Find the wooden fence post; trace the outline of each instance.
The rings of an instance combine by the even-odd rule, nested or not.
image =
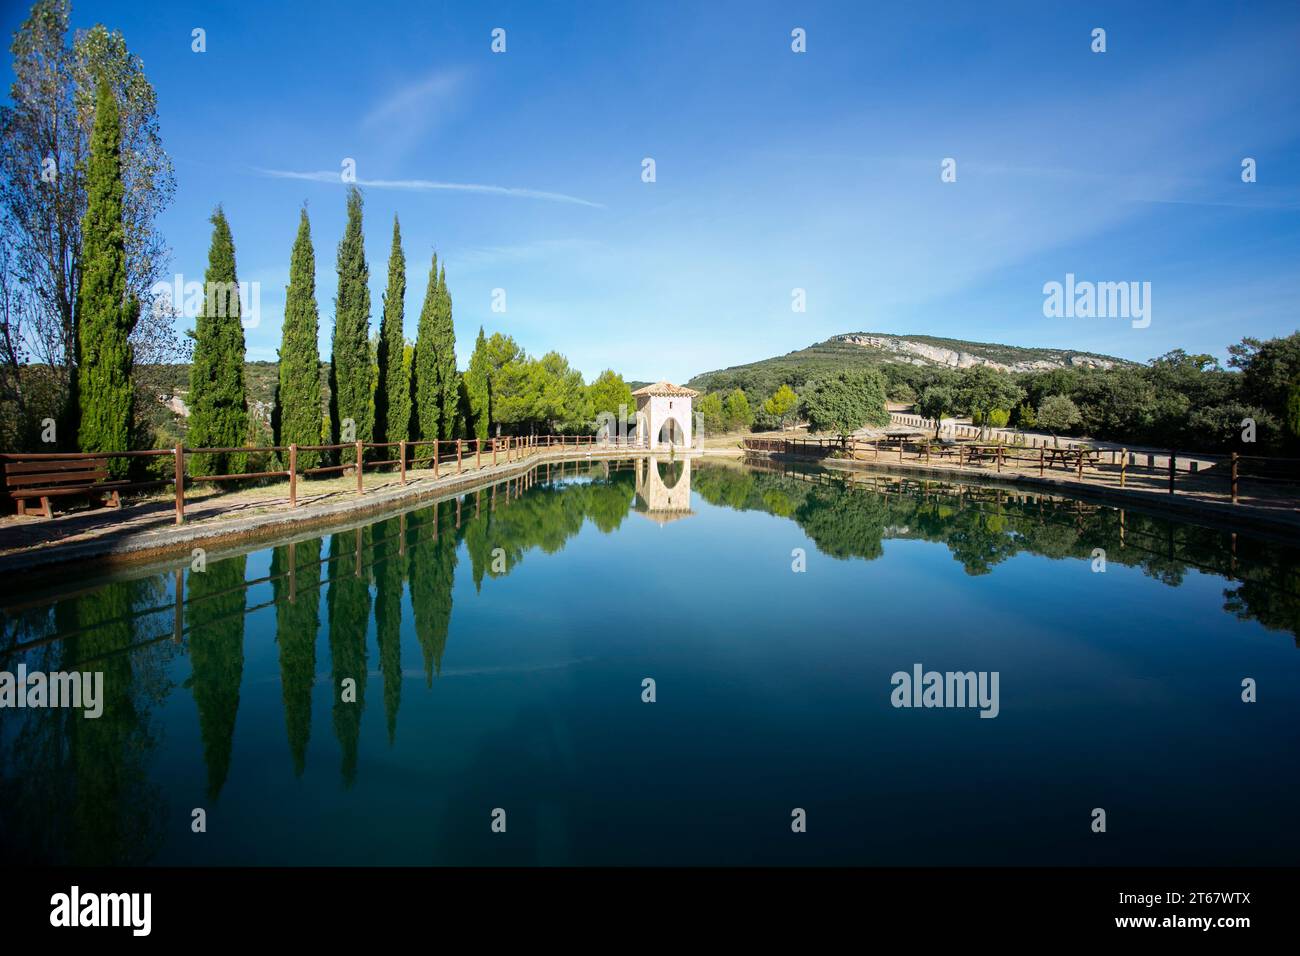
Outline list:
[[[498,446],[500,439],[493,439],[492,456],[492,464],[494,467],[497,463]]]
[[[356,491],[358,495],[363,494],[363,465],[362,461],[363,453],[363,442],[355,441],[356,465]]]
[[[456,441],[457,467],[457,475],[461,474],[462,468],[462,440],[458,439]]]
[[[1039,447],[1040,478],[1044,476],[1045,464],[1045,448]]]
[[[1076,449],[1077,461],[1077,467],[1076,474],[1078,479],[1082,481],[1083,471],[1084,453],[1082,448]]]
[[[289,449],[289,501],[291,509],[296,507],[296,484],[297,462],[297,443],[292,443]]]
[[[997,454],[996,471],[1001,474],[1003,460],[1004,446],[999,444],[996,450]]]
[[[1126,473],[1129,456],[1127,448],[1121,449],[1120,470],[1120,488],[1125,487],[1126,481]]]
[[[406,483],[406,440],[400,440],[398,444],[399,446],[399,476],[400,484],[404,486]]]
[[[439,476],[439,461],[440,457],[439,446],[439,442],[436,438],[433,442],[433,469],[435,481]]]
[[[1169,455],[1169,494],[1175,494],[1176,459],[1176,452],[1171,449]]]
[[[476,458],[475,465],[476,470],[481,468],[482,439],[476,439],[475,460]]]
[[[184,520],[184,451],[182,443],[176,443],[174,450],[174,472],[176,524],[182,524]]]
[[[1231,453],[1231,473],[1230,477],[1231,487],[1231,501],[1234,505],[1239,503],[1239,454],[1235,451]]]

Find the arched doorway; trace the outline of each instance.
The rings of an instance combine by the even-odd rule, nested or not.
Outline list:
[[[670,417],[665,419],[660,429],[658,437],[658,443],[673,446],[680,446],[684,444],[684,433],[681,427],[674,418]]]

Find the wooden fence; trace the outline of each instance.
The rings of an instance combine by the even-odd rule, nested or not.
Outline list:
[[[365,494],[363,480],[365,470],[395,469],[400,485],[406,485],[408,471],[423,465],[431,469],[434,480],[445,474],[462,474],[471,464],[475,470],[501,463],[513,463],[556,450],[613,451],[640,447],[634,444],[603,440],[591,435],[536,435],[468,440],[425,440],[377,443],[361,441],[341,444],[191,448],[178,444],[172,449],[121,452],[0,454],[0,466],[44,464],[56,470],[61,462],[96,460],[172,457],[175,466],[171,477],[156,480],[105,482],[102,487],[121,492],[154,490],[171,485],[175,493],[175,524],[185,522],[185,488],[201,482],[219,483],[278,478],[289,480],[289,508],[297,507],[298,477],[350,472],[355,474],[357,495]],[[186,473],[186,454],[246,454],[267,452],[287,456],[284,469],[247,473],[192,475]],[[306,469],[298,468],[298,453],[306,451],[337,452],[339,463]],[[386,457],[366,459],[367,450],[382,449]],[[86,485],[84,491],[93,492],[99,483]]]
[[[848,438],[745,439],[743,444],[747,451],[815,458],[841,456],[857,460],[880,460],[881,456],[903,462],[910,451],[913,462],[947,461],[962,467],[990,466],[999,474],[1008,466],[1026,462],[1030,472],[1036,469],[1040,477],[1056,465],[1080,480],[1105,474],[1117,475],[1120,488],[1127,487],[1130,468],[1148,475],[1158,474],[1167,479],[1168,494],[1177,493],[1180,452],[1174,449],[1157,452],[1131,452],[1126,448],[1100,449],[1078,444],[1059,448],[1043,445],[1027,446],[900,439]],[[1229,455],[1183,454],[1183,475],[1205,475],[1199,464],[1208,461],[1212,466],[1226,464],[1224,491],[1234,505],[1239,503],[1243,479],[1292,488],[1300,501],[1300,459],[1247,456],[1234,452]]]

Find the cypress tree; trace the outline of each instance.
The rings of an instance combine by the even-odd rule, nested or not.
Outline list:
[[[82,223],[82,271],[78,294],[79,325],[75,404],[69,406],[78,416],[76,432],[81,451],[125,451],[129,449],[134,393],[132,378],[133,353],[129,338],[139,315],[139,301],[127,294],[120,121],[117,102],[107,83],[101,79],[98,85],[95,116],[86,181],[88,204]],[[107,467],[114,478],[124,478],[128,472],[129,459],[110,459]]]
[[[241,321],[234,246],[229,226],[222,209],[218,206],[212,217],[213,231],[205,280],[204,308],[196,319],[189,399],[191,411],[187,444],[196,447],[236,447],[244,445],[248,434],[248,420],[244,378],[245,345]],[[190,474],[238,473],[245,470],[247,457],[244,453],[219,453],[193,456]]]
[[[409,438],[410,414],[410,386],[404,365],[405,342],[403,329],[406,280],[404,254],[402,249],[399,222],[395,215],[388,271],[388,285],[383,301],[383,315],[378,346],[378,376],[375,401],[376,412],[375,429],[376,441],[403,441]]]
[[[352,186],[347,197],[348,220],[343,239],[339,243],[337,262],[338,286],[330,375],[330,413],[333,442],[343,441],[344,422],[353,422],[352,440],[370,441],[372,434],[372,380],[369,335],[370,297],[362,231],[362,199],[359,191]]]
[[[469,401],[470,417],[466,425],[471,425],[474,439],[485,440],[489,437],[491,409],[489,379],[491,363],[488,355],[484,331],[481,326],[465,377],[465,383]]]
[[[413,358],[415,419],[421,440],[434,440],[442,437],[440,428],[441,394],[437,374],[436,320],[438,289],[438,262],[435,252],[417,329],[417,338]]]
[[[436,357],[436,369],[438,394],[440,438],[444,440],[462,437],[463,433],[460,411],[460,377],[456,367],[455,344],[455,334],[452,316],[452,302],[446,283],[444,263],[439,271],[435,313],[434,337]]]
[[[292,248],[289,285],[286,290],[285,314],[279,358],[275,414],[275,445],[320,445],[321,429],[321,396],[318,339],[318,311],[315,293],[315,260],[306,208],[301,211],[298,233]],[[314,468],[320,464],[320,452],[299,451],[297,461],[300,469]]]

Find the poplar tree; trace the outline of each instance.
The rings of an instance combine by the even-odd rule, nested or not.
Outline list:
[[[465,383],[469,401],[470,419],[467,425],[472,426],[473,437],[485,441],[489,436],[491,414],[490,401],[490,375],[491,363],[484,331],[481,326],[465,377]]]
[[[213,229],[206,274],[204,306],[195,323],[195,343],[188,400],[191,411],[187,444],[197,447],[238,447],[245,444],[248,434],[248,420],[244,378],[245,345],[241,320],[234,246],[228,222],[219,206],[211,218]],[[234,474],[246,470],[246,453],[195,454],[190,465],[190,474]]]
[[[76,392],[79,420],[77,432],[80,450],[91,452],[124,451],[129,449],[134,390],[132,379],[133,354],[129,339],[139,315],[140,304],[127,290],[120,119],[116,99],[102,78],[98,84],[95,117],[87,175],[88,206],[82,222],[82,272],[78,295],[79,326]],[[109,459],[108,469],[114,478],[124,478],[128,472],[129,459]]]
[[[383,315],[378,346],[378,374],[375,397],[375,440],[394,442],[408,440],[410,421],[410,387],[404,362],[405,341],[403,328],[406,281],[404,254],[402,250],[399,221],[394,216],[392,244],[388,268],[388,285],[383,301]]]
[[[274,425],[275,445],[318,445],[321,437],[321,397],[318,337],[318,310],[315,292],[315,261],[308,217],[305,207],[300,214],[300,223],[291,254],[290,281],[286,291],[285,313],[279,357]],[[299,469],[315,468],[320,464],[321,454],[314,451],[298,451],[297,462]]]
[[[362,199],[359,191],[352,186],[347,197],[347,225],[338,249],[337,266],[338,280],[330,375],[330,409],[331,431],[335,444],[344,439],[346,422],[353,424],[349,440],[371,441],[373,421],[371,360],[369,337],[370,297],[362,231]]]

